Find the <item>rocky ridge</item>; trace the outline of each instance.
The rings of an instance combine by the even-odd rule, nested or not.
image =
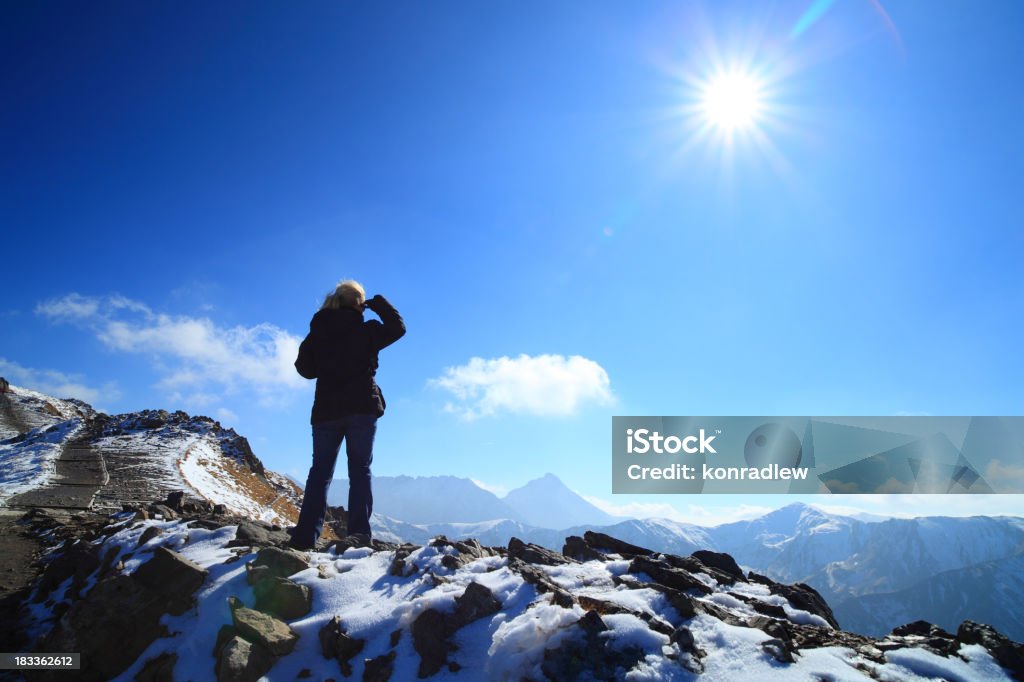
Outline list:
[[[29,600],[27,623],[36,636],[36,651],[80,651],[84,664],[80,679],[171,680],[175,677],[238,680],[313,678],[375,680],[464,676],[468,679],[622,679],[628,674],[644,679],[723,679],[723,662],[740,650],[751,672],[839,675],[837,679],[899,679],[922,660],[931,668],[984,672],[987,679],[1024,679],[1024,648],[985,625],[965,621],[954,635],[924,621],[904,625],[880,639],[839,631],[828,603],[807,584],[786,585],[741,569],[730,555],[702,550],[686,556],[658,553],[594,531],[567,538],[561,553],[513,538],[505,548],[438,537],[424,545],[338,540],[321,552],[299,553],[285,547],[287,536],[280,527],[227,515],[221,509],[174,494],[162,503],[125,511],[106,519],[93,515],[64,523],[35,510],[24,521],[57,543]],[[38,671],[27,675],[29,680],[59,679],[61,673]]]

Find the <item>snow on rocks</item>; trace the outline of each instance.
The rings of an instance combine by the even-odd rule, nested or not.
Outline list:
[[[241,520],[208,513],[170,520],[138,519],[128,513],[86,538],[67,542],[49,564],[58,567],[36,590],[34,608],[43,645],[83,651],[83,679],[339,680],[460,679],[529,680],[597,679],[664,680],[824,679],[839,680],[1007,680],[1020,673],[1021,647],[988,627],[966,622],[956,636],[924,623],[908,624],[883,640],[843,632],[829,623],[819,603],[804,588],[767,583],[732,568],[727,555],[682,557],[649,553],[596,537],[573,544],[574,555],[598,557],[582,560],[536,551],[526,543],[511,542],[508,549],[439,538],[425,546],[335,543],[329,551],[304,553],[289,550],[272,534],[251,534],[240,544]]]

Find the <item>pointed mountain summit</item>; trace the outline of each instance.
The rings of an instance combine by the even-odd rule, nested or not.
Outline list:
[[[601,510],[570,489],[555,474],[547,473],[543,477],[529,481],[527,484],[510,492],[503,498],[503,502],[513,509],[526,523],[543,528],[565,528],[588,525],[607,525],[617,523],[623,520]]]
[[[373,476],[374,510],[409,524],[474,523],[504,519],[523,521],[519,514],[491,492],[481,488],[470,479],[448,475],[436,476]],[[330,504],[347,506],[348,479],[334,479],[327,497]]]

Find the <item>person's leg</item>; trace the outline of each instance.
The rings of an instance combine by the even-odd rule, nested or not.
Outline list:
[[[327,494],[334,473],[337,456],[345,433],[343,420],[333,420],[312,425],[313,447],[313,462],[307,478],[299,519],[295,528],[292,532],[292,545],[302,547],[314,547],[320,535],[326,514]]]
[[[348,533],[371,536],[369,521],[373,506],[371,475],[372,453],[377,417],[373,415],[351,415],[347,417],[346,442],[348,464],[349,488]]]

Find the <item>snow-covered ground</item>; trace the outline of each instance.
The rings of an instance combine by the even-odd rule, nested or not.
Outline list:
[[[483,557],[455,570],[444,567],[443,557],[456,551],[450,547],[425,546],[412,552],[405,561],[416,568],[405,577],[388,575],[395,552],[352,547],[341,554],[311,553],[310,567],[290,579],[312,588],[313,612],[288,624],[300,635],[295,650],[277,661],[266,680],[295,680],[303,670],[310,679],[340,678],[338,661],[322,656],[318,631],[334,617],[339,615],[350,636],[367,640],[365,647],[353,660],[353,680],[362,678],[363,661],[395,650],[393,680],[415,679],[420,661],[410,633],[411,624],[429,607],[451,614],[458,598],[472,581],[487,587],[501,603],[501,610],[458,629],[452,639],[457,648],[448,658],[462,666],[457,673],[444,668],[430,679],[544,680],[541,668],[546,650],[555,649],[580,630],[572,626],[585,614],[578,604],[568,609],[554,604],[550,594],[541,594],[500,556]],[[921,681],[938,679],[964,681],[1011,679],[981,646],[961,646],[959,658],[946,659],[923,650],[903,648],[887,652],[883,663],[873,663],[849,648],[835,647],[801,650],[794,664],[778,663],[761,645],[772,638],[762,630],[731,625],[703,613],[686,621],[699,647],[705,650],[703,681],[728,682],[739,680],[869,680],[867,669],[879,680]],[[131,681],[147,661],[166,651],[178,654],[175,679],[212,679],[215,663],[212,647],[220,627],[232,621],[228,598],[237,597],[250,607],[254,601],[253,589],[247,584],[245,564],[255,558],[255,551],[238,559],[226,545],[235,535],[235,525],[212,530],[188,527],[183,521],[147,521],[128,525],[105,540],[104,551],[117,546],[127,574],[137,570],[161,544],[210,571],[197,596],[197,605],[182,615],[163,617],[170,636],[156,640],[117,680]],[[670,638],[651,629],[635,614],[650,614],[676,627],[685,622],[660,593],[651,589],[629,589],[615,584],[614,578],[627,572],[629,561],[612,560],[553,566],[534,566],[572,594],[591,596],[626,607],[631,612],[602,616],[607,629],[599,635],[615,650],[638,649],[642,652],[635,666],[617,677],[630,680],[691,680],[696,676],[666,654],[682,654]],[[704,575],[713,592],[701,598],[737,614],[750,615],[750,606],[734,594],[783,606],[792,621],[822,625],[821,618],[795,608],[763,586],[741,582],[729,588]],[[155,525],[164,532],[137,549],[142,534]],[[403,631],[395,646],[390,639],[396,630]]]

